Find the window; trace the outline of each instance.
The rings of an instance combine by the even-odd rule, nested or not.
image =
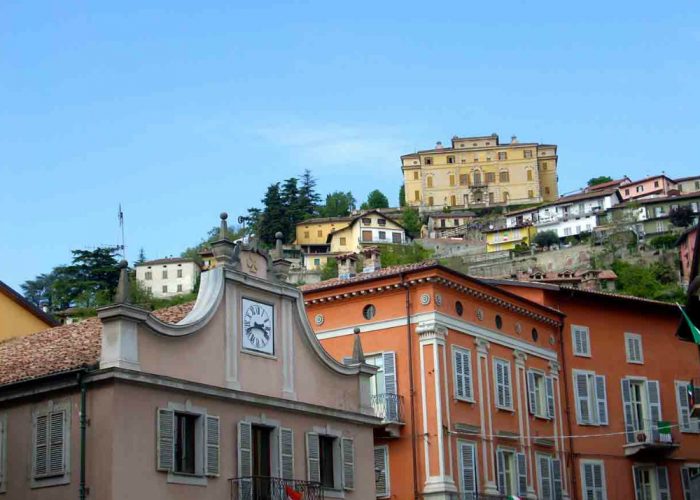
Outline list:
[[[593,372],[580,370],[573,370],[574,392],[577,422],[580,425],[608,425],[607,391],[606,386],[605,377],[601,375],[597,375]]]
[[[152,288],[151,286],[147,286],[146,288],[149,293],[152,292]]]
[[[607,496],[605,480],[604,463],[598,460],[580,460],[581,474],[581,479],[582,497],[587,500],[607,500]]]
[[[305,231],[304,234],[304,238],[308,239],[310,236],[310,235],[309,231]]]
[[[453,222],[453,226],[456,227],[460,225],[459,219],[454,219]]]
[[[346,237],[340,237],[339,239],[339,243],[341,246],[345,246],[346,244]]]
[[[536,328],[533,328],[531,332],[531,334],[532,340],[536,342],[538,339],[538,332]]]
[[[681,475],[683,491],[683,500],[693,500],[691,493],[691,479],[700,474],[700,464],[696,464],[690,465],[687,464],[681,467]],[[696,478],[695,481],[699,481]]]
[[[564,228],[564,235],[566,236],[570,236],[572,233],[572,228],[568,227]]]
[[[462,185],[467,185],[468,183],[468,175],[466,174],[460,174],[459,179],[459,184]]]
[[[627,443],[645,442],[659,442],[661,438],[657,425],[661,418],[661,409],[659,381],[625,378],[621,380],[622,390],[623,413]]]
[[[377,218],[377,224],[380,226],[386,226],[386,219],[379,218],[378,220]]]
[[[495,318],[495,325],[498,330],[502,329],[503,324],[502,319],[500,315],[496,315]]]
[[[499,359],[494,359],[494,378],[495,382],[494,386],[496,407],[502,409],[513,410],[511,381],[510,364],[508,361]]]
[[[319,452],[320,474],[320,481],[322,485],[327,488],[335,488],[334,474],[333,451],[335,438],[322,435],[318,437],[319,441]]]
[[[145,276],[145,280],[152,280],[152,272],[150,271],[146,271]]]
[[[322,237],[323,235],[323,231],[319,229],[318,231],[317,229],[317,237]]]
[[[505,152],[498,152],[498,160],[506,160],[507,158],[507,153]]]
[[[641,335],[632,333],[625,333],[625,341],[626,357],[628,363],[643,364],[644,360],[643,361],[642,339]]]
[[[386,231],[378,231],[378,238],[381,240],[385,240],[386,238]]]
[[[499,182],[509,182],[509,172],[507,171],[503,171],[499,172]]]
[[[548,419],[553,419],[555,415],[554,400],[553,380],[551,376],[546,376],[541,372],[534,370],[528,370],[527,375],[528,400],[530,413],[535,416]]]
[[[469,350],[456,347],[453,347],[453,354],[454,383],[455,397],[457,399],[467,401],[473,401],[472,375],[471,368],[471,358]]]
[[[640,185],[636,187],[636,192],[639,193],[644,191],[644,186],[642,185]]]
[[[508,202],[509,194],[508,192],[503,192],[503,202],[506,203]]]
[[[162,270],[162,279],[167,279],[168,277],[168,273],[167,269],[163,269],[165,270]]]
[[[455,178],[454,174],[450,174],[449,177],[449,184],[450,186],[454,186],[455,184]]]
[[[548,162],[545,161],[541,163],[542,168],[543,170],[547,170],[548,166]]]
[[[523,156],[525,159],[529,159],[532,158],[532,151],[530,150],[524,150],[523,152]]]
[[[572,325],[571,329],[572,333],[572,339],[573,355],[578,356],[591,357],[590,342],[589,331],[588,327],[575,325]]]
[[[668,472],[667,467],[644,466],[633,466],[634,481],[637,500],[666,500],[671,498],[670,494]]]
[[[662,233],[660,232],[665,232],[666,228],[665,227],[664,221],[657,221],[656,226],[656,231]]]
[[[433,162],[431,157],[426,157],[425,160],[425,164],[428,165],[432,165]]]
[[[162,293],[168,293],[168,286],[166,285],[162,285]]]
[[[534,190],[528,190],[528,198],[530,199],[534,198]]]
[[[374,446],[374,460],[375,480],[376,498],[386,498],[391,497],[390,488],[390,476],[388,445]]]
[[[419,178],[419,173],[418,171],[414,171],[413,174],[413,178],[414,180],[418,180]]]
[[[307,473],[309,481],[320,482],[324,488],[352,490],[354,486],[355,469],[354,464],[354,444],[353,439],[308,432],[306,436],[307,462]]]
[[[550,188],[551,187],[547,186],[546,185],[544,190],[546,195],[549,195],[550,193]]]
[[[532,181],[533,179],[533,174],[532,170],[527,169],[529,170],[526,171],[527,181]]]
[[[362,218],[362,224],[367,225],[371,225],[372,221],[371,218]]]
[[[458,441],[457,443],[460,477],[460,490],[464,495],[464,499],[472,498],[476,498],[477,492],[477,476],[476,444],[472,442]]]
[[[182,292],[183,290],[183,286],[182,284],[178,284],[177,287],[177,292]]]
[[[420,192],[419,190],[415,190],[414,193],[414,200],[416,201],[420,201]]]
[[[366,320],[370,320],[374,317],[376,313],[376,309],[374,305],[370,304],[367,304],[363,309],[363,316]]]
[[[458,316],[462,316],[463,314],[463,305],[460,301],[456,301],[455,305],[455,309]]]
[[[54,404],[50,401],[47,406],[33,413],[33,424],[32,483],[33,487],[45,485],[64,484],[69,481],[68,471],[69,463],[66,459],[70,443],[70,403]]]
[[[392,235],[392,243],[397,244],[401,244],[402,242],[402,234],[399,232],[393,232]]]
[[[518,495],[523,497],[527,495],[527,467],[524,453],[516,453],[514,450],[499,448],[496,453],[497,463],[497,472],[498,488],[501,494],[505,496],[514,496]]]
[[[218,476],[220,463],[219,422],[219,417],[206,414],[204,410],[171,404],[168,408],[158,408],[157,413],[157,470],[179,475],[192,476]]]
[[[654,181],[654,187],[657,188],[659,187],[659,181]]]
[[[428,176],[426,180],[427,186],[428,188],[432,188],[433,186],[433,178],[432,176]]]
[[[539,493],[539,497],[543,500],[557,500],[562,498],[562,489],[561,462],[548,455],[536,453],[536,462]]]
[[[428,199],[428,204],[429,206],[433,206],[434,202],[434,199],[431,195]]]
[[[450,164],[454,164],[455,162],[455,157],[453,156],[447,156],[447,163]]]
[[[689,399],[689,382],[685,381],[675,381],[677,407],[678,413],[678,420],[681,432],[690,433],[700,433],[700,419],[690,417],[690,411],[691,411]]]
[[[375,366],[378,370],[370,379],[370,391],[371,403],[377,416],[388,422],[398,422],[400,419],[397,392],[396,363],[395,353],[391,351],[367,357],[366,362],[371,365]]]
[[[496,176],[494,172],[489,172],[485,173],[485,179],[486,183],[494,183],[496,180]]]
[[[450,206],[456,206],[456,195],[451,195],[450,198]]]

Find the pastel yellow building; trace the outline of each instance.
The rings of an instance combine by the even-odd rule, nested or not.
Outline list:
[[[24,336],[50,328],[58,324],[53,318],[35,306],[14,290],[0,280],[0,341],[11,338]]]
[[[523,226],[485,230],[482,231],[486,237],[487,253],[493,252],[510,250],[514,249],[517,245],[522,244],[529,246],[532,244],[536,231],[536,227],[529,225]]]
[[[351,219],[347,226],[329,234],[330,253],[345,253],[349,252],[360,253],[365,246],[373,246],[379,244],[407,244],[407,236],[404,228],[397,222],[378,211],[372,210],[361,214]]]
[[[497,133],[489,136],[471,137],[452,137],[451,147],[443,147],[439,141],[435,148],[401,156],[406,201],[409,206],[416,207],[422,212],[441,210],[445,207],[468,208],[530,204],[552,201],[558,199],[557,176],[557,146],[537,143],[520,143],[514,135],[509,143],[501,144]]]

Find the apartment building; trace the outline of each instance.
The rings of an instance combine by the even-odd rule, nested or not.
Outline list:
[[[558,196],[557,179],[557,146],[535,143],[520,143],[514,135],[509,143],[501,143],[496,133],[489,136],[469,137],[452,137],[451,147],[445,147],[439,141],[435,148],[401,156],[402,168],[407,204],[424,212],[439,211],[445,207],[466,208],[478,208],[547,202],[556,200]]]
[[[695,225],[682,233],[678,240],[677,245],[679,249],[679,253],[681,280],[683,286],[687,288],[689,286],[692,275],[693,260],[695,255],[695,249],[697,241],[698,231],[698,225]]]
[[[195,260],[187,258],[165,258],[154,260],[146,261],[135,266],[137,282],[156,298],[168,298],[193,292],[200,275],[200,267]]]
[[[700,471],[700,419],[690,418],[687,384],[700,373],[700,359],[697,345],[676,336],[681,314],[675,304],[541,283],[527,283],[504,280],[486,280],[490,283],[544,305],[561,311],[564,315],[560,361],[566,397],[570,411],[569,421],[572,437],[567,441],[573,457],[571,487],[572,498],[657,500],[670,499],[692,500],[689,478]]]
[[[528,247],[532,244],[537,231],[535,227],[528,223],[517,225],[518,226],[503,227],[481,230],[486,237],[486,249],[487,253],[502,251],[512,250],[521,245]]]
[[[619,188],[620,197],[622,201],[626,201],[636,199],[640,199],[657,196],[665,196],[670,194],[673,190],[677,189],[675,181],[667,176],[662,174],[662,175],[651,176],[643,179],[623,184]]]
[[[649,237],[667,233],[674,230],[681,230],[672,224],[670,217],[672,211],[679,207],[688,206],[693,214],[693,223],[697,223],[700,212],[700,192],[680,195],[660,196],[644,199],[633,200],[618,205],[608,211],[605,217],[600,216],[601,230],[605,230],[605,225],[617,224],[629,225],[640,237]]]
[[[693,193],[694,192],[700,192],[700,176],[696,175],[697,176],[692,176],[674,179],[675,186],[681,194]]]
[[[369,381],[377,369],[359,360],[343,365],[324,352],[305,317],[301,293],[295,288],[275,279],[266,253],[221,238],[212,245],[218,266],[204,273],[197,301],[152,313],[128,304],[128,271],[122,267],[116,303],[99,310],[97,318],[44,331],[0,344],[0,497],[11,499],[172,499],[251,500],[286,498],[296,492],[305,499],[336,498],[363,500],[375,497],[373,428],[380,423],[370,403]]]
[[[378,368],[371,380],[372,403],[383,420],[374,435],[374,461],[377,498],[469,499],[482,495],[515,495],[525,498],[567,498],[570,492],[566,414],[560,358],[562,313],[430,262],[392,267],[346,279],[336,279],[302,287],[307,316],[324,348],[338,360],[352,362],[360,338],[365,362]]]

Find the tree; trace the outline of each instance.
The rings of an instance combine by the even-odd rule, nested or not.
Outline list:
[[[202,250],[211,246],[211,243],[220,239],[220,226],[214,226],[208,230],[205,237],[197,244],[191,247],[186,248],[180,255],[180,257],[193,259],[198,263],[202,264],[202,259],[199,253]],[[244,237],[247,230],[242,226],[233,226],[228,228],[227,233],[227,238],[232,241],[235,241]]]
[[[142,246],[139,251],[139,255],[137,259],[134,261],[134,265],[139,265],[146,261],[147,259],[145,254],[145,250]]]
[[[369,193],[367,201],[362,204],[361,207],[362,210],[367,210],[383,208],[388,208],[389,206],[388,198],[380,191],[375,189]]]
[[[613,179],[609,176],[600,176],[589,179],[587,185],[590,187],[608,182],[611,182]]]
[[[336,258],[330,257],[326,262],[322,268],[320,278],[322,280],[326,280],[336,278],[338,277],[338,264]]]
[[[694,215],[691,207],[687,205],[683,205],[671,210],[669,215],[671,223],[675,226],[680,227],[688,227],[693,223],[693,219]]]
[[[405,184],[402,184],[399,191],[399,206],[402,207],[406,206],[405,188]]]
[[[319,207],[319,212],[322,217],[337,217],[348,216],[355,208],[357,202],[350,191],[346,192],[336,191],[327,195],[325,205]]]
[[[406,230],[409,235],[413,238],[418,237],[420,234],[422,225],[418,210],[414,208],[408,207],[404,207],[402,211],[402,224]]]
[[[268,187],[265,196],[262,201],[264,208],[261,215],[260,226],[256,236],[263,242],[272,245],[275,243],[275,234],[278,232],[284,232],[287,228],[286,211],[280,195],[280,183],[274,183]]]
[[[397,265],[401,265],[421,262],[426,260],[432,258],[434,254],[432,250],[428,250],[417,243],[413,243],[409,245],[379,245],[380,253],[380,258],[382,267],[387,267]]]
[[[538,232],[535,236],[533,242],[541,247],[549,247],[555,245],[559,243],[559,237],[555,231],[548,231]]]
[[[317,208],[321,200],[321,196],[316,191],[317,180],[312,175],[310,170],[306,169],[300,178],[301,182],[301,185],[299,189],[299,208],[300,212],[304,217],[300,220],[313,217],[317,214]]]

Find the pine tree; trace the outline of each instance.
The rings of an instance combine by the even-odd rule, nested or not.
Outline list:
[[[310,170],[306,169],[301,177],[301,186],[299,190],[300,199],[299,204],[300,211],[303,215],[303,219],[309,218],[317,215],[317,210],[321,200],[321,196],[316,191],[317,180],[312,175]]]
[[[257,235],[261,241],[269,245],[275,244],[275,234],[279,231],[284,232],[286,224],[285,209],[281,196],[280,187],[280,183],[274,183],[269,186],[265,195],[262,201],[264,207],[260,219],[260,226]]]

